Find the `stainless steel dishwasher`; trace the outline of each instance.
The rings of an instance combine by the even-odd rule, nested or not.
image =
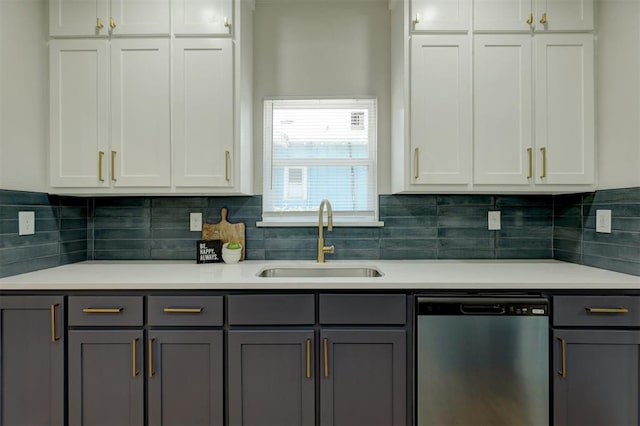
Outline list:
[[[549,353],[548,300],[540,297],[448,297],[418,297],[416,313],[417,352],[416,359],[417,425],[422,426],[432,425],[443,426],[482,426],[549,425]]]

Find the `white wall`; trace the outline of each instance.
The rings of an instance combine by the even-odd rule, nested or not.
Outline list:
[[[390,13],[387,0],[257,0],[254,18],[254,162],[255,166],[254,189],[256,193],[262,193],[263,125],[262,100],[270,96],[376,96],[378,100],[378,192],[389,193],[390,189]]]
[[[597,3],[598,25],[597,58],[597,106],[599,189],[619,188],[640,186],[640,2],[636,0],[599,0]]]
[[[46,159],[48,135],[48,54],[47,45],[48,29],[47,0],[0,0],[0,175],[0,188],[18,190],[47,191],[47,163]]]

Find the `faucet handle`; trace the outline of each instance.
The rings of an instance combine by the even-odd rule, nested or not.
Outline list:
[[[331,254],[335,253],[335,249],[334,245],[330,245],[332,246],[324,246],[322,249],[322,250],[326,255],[326,253]]]

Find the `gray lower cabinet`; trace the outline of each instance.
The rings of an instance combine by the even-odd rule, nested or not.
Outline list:
[[[68,404],[70,425],[96,426],[121,425],[144,425],[144,373],[143,354],[144,350],[143,330],[70,330],[68,334],[69,348],[68,359],[69,389]]]
[[[64,300],[62,296],[0,296],[0,424],[7,426],[30,425],[64,425]]]
[[[224,421],[223,408],[223,382],[223,336],[221,330],[150,330],[149,334],[148,347],[148,405],[150,425],[177,426],[222,426]]]

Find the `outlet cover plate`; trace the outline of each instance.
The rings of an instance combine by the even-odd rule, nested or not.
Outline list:
[[[33,235],[35,232],[35,211],[18,211],[19,231],[19,235]]]
[[[197,232],[203,231],[202,230],[202,213],[198,212],[194,212],[190,213],[190,231]]]
[[[596,210],[596,232],[601,233],[611,233],[611,210]]]
[[[499,211],[489,211],[488,214],[488,230],[500,230],[501,228],[501,212]]]

